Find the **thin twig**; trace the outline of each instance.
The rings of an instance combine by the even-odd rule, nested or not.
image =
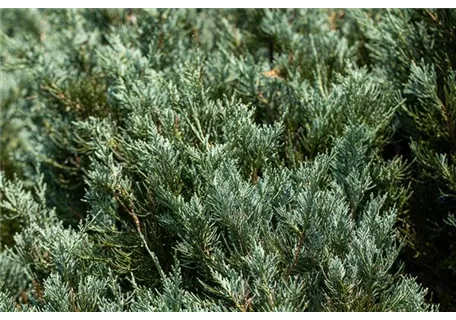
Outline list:
[[[451,38],[455,39],[455,35],[450,30],[446,29],[444,25],[438,19],[429,9],[424,9],[425,12],[430,16],[433,21],[439,25]]]
[[[149,247],[145,238],[141,230],[141,226],[140,221],[138,217],[133,210],[134,209],[130,206],[128,207],[123,204],[119,199],[118,195],[116,193],[115,197],[118,202],[123,208],[130,216],[133,220],[136,226],[136,229],[141,239],[146,250],[154,263],[156,268],[159,273],[163,281],[166,278],[164,273],[159,262],[158,258],[155,254]]]
[[[302,232],[299,239],[297,249],[294,255],[294,259],[292,264],[288,270],[285,276],[287,279],[290,276],[292,271],[296,266],[298,262],[299,254],[301,252],[303,244],[305,237],[305,232]]]

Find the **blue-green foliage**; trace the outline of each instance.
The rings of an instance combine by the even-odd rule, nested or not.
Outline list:
[[[1,51],[2,73],[1,198],[0,309],[28,311],[424,311],[437,309],[424,299],[427,291],[405,272],[398,258],[404,241],[409,241],[407,218],[411,194],[409,183],[410,165],[399,153],[385,157],[385,149],[401,131],[413,138],[411,150],[424,170],[435,170],[454,193],[456,182],[449,155],[430,152],[434,138],[452,141],[455,78],[453,70],[445,78],[445,108],[436,88],[438,80],[432,64],[451,64],[452,56],[427,57],[426,52],[442,39],[437,27],[429,27],[416,10],[209,10],[2,10]]]

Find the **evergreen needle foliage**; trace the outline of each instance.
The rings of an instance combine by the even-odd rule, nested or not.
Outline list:
[[[0,311],[429,311],[454,309],[456,273],[456,70],[456,10],[279,10],[275,9],[233,10],[154,10],[1,10],[1,45],[0,304]]]

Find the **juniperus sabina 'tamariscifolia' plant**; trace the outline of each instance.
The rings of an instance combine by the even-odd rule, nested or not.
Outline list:
[[[450,10],[1,10],[1,149],[0,204],[1,210],[0,311],[426,311],[451,309],[453,291],[431,277],[455,279],[454,251],[456,178],[454,174],[456,124],[455,37],[456,13]],[[431,260],[434,272],[425,271]]]

